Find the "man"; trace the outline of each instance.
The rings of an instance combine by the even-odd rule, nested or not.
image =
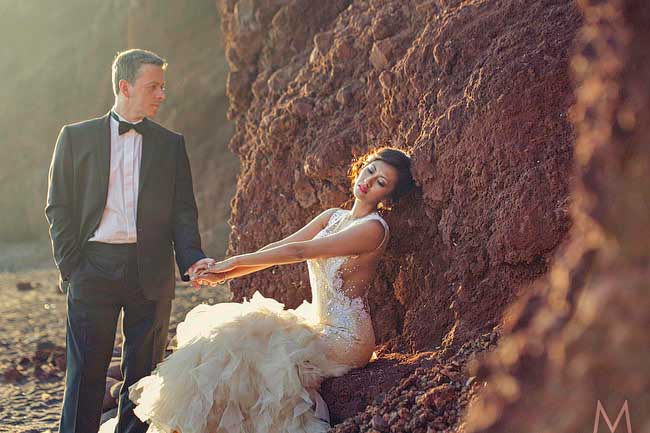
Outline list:
[[[47,203],[45,211],[50,227],[54,258],[61,275],[61,288],[67,295],[67,365],[65,393],[59,431],[63,433],[96,433],[99,427],[107,368],[110,362],[119,311],[123,311],[122,327],[124,339],[121,367],[124,379],[119,396],[117,433],[143,433],[148,427],[133,414],[133,406],[128,397],[128,387],[149,373],[163,358],[175,285],[174,254],[183,279],[187,281],[214,261],[203,254],[197,224],[198,219],[190,169],[183,136],[168,130],[151,120],[165,99],[164,76],[166,61],[150,51],[134,49],[119,53],[111,66],[115,103],[110,112],[99,118],[63,127],[58,138],[50,167]]]

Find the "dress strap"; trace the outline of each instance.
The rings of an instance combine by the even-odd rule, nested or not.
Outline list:
[[[384,236],[381,243],[376,249],[377,250],[383,247],[387,241],[389,237],[390,230],[388,225],[384,219],[383,219],[378,213],[374,212],[360,219],[359,221],[374,220],[379,221],[382,225],[384,229]]]

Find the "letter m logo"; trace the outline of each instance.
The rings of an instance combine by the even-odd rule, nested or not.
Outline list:
[[[598,399],[597,404],[595,420],[593,433],[598,433],[600,414],[602,413],[604,419],[611,433],[615,432],[621,418],[623,414],[625,414],[626,424],[627,429],[626,433],[632,433],[631,424],[629,414],[628,403],[626,399],[621,409],[618,414],[613,426],[611,422],[600,401]]]

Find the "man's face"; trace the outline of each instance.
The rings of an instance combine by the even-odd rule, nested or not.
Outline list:
[[[164,101],[166,97],[165,92],[164,71],[160,66],[149,64],[143,64],[140,68],[133,86],[125,80],[126,86],[126,93],[128,104],[133,113],[143,117],[151,117],[155,116],[160,106]]]

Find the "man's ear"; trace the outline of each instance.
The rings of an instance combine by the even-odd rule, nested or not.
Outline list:
[[[122,95],[128,98],[130,96],[129,85],[128,81],[123,79],[121,79],[118,84],[118,86]]]

